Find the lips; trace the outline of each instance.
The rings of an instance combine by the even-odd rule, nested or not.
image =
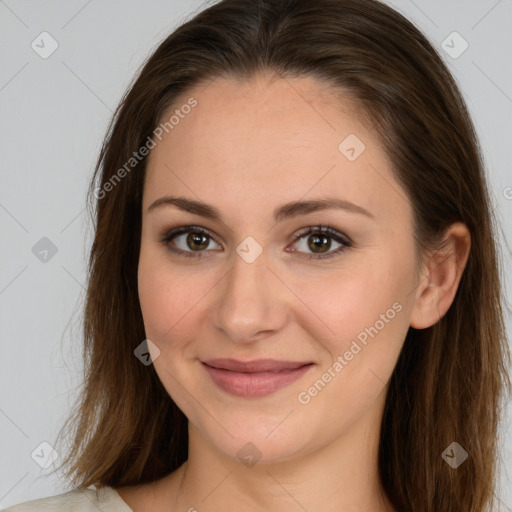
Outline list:
[[[232,359],[213,359],[201,362],[204,368],[218,388],[232,395],[250,398],[257,398],[269,395],[299,379],[314,366],[312,362],[281,361],[272,359],[262,359],[245,362]]]
[[[245,362],[233,359],[213,359],[202,362],[210,367],[242,373],[278,372],[286,370],[293,370],[311,363],[307,362],[301,362],[283,361],[271,359],[262,359]]]

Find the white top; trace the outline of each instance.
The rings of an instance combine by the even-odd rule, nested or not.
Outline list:
[[[6,509],[2,509],[2,512],[32,512],[44,510],[44,511],[67,512],[71,511],[76,512],[98,512],[98,510],[106,512],[134,512],[122,499],[115,489],[111,487],[104,487],[97,489],[92,486],[84,490],[75,489],[65,493],[57,495],[25,502],[10,507]]]

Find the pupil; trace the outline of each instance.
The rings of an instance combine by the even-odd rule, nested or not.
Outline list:
[[[197,248],[201,249],[207,247],[208,243],[207,242],[208,238],[204,235],[195,233],[196,234],[190,234],[187,238],[187,242],[190,242],[191,246],[196,245],[196,249]],[[309,244],[311,249],[314,251],[317,249],[321,249],[323,244],[327,245],[326,249],[328,250],[331,245],[328,237],[320,236],[312,236],[309,238],[313,242]]]
[[[313,236],[309,238],[313,240],[312,244],[310,244],[310,248],[314,251],[319,248],[321,248],[322,244],[326,244],[327,245],[326,249],[328,250],[330,247],[330,245],[328,237],[320,236]]]
[[[189,242],[192,249],[194,249],[194,244],[196,244],[197,249],[199,245],[199,249],[206,247],[207,247],[208,243],[207,242],[207,237],[201,234],[194,233],[196,234],[190,234],[187,238],[187,242]]]

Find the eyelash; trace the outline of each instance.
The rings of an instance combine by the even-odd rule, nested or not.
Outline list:
[[[342,246],[333,251],[328,253],[318,255],[312,254],[308,256],[300,256],[309,259],[327,259],[335,256],[352,246],[351,240],[346,236],[327,226],[318,225],[317,227],[310,226],[304,231],[297,235],[293,243],[295,243],[305,237],[315,234],[323,235],[333,239]],[[176,237],[181,234],[188,233],[194,233],[203,235],[215,241],[207,230],[198,226],[182,226],[166,232],[159,241],[171,252],[187,257],[203,257],[204,251],[185,251],[171,247],[170,242]]]

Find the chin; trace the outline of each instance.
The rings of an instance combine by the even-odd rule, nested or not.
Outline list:
[[[249,467],[259,464],[272,464],[284,462],[314,450],[314,446],[310,446],[311,440],[314,436],[306,436],[304,429],[298,429],[290,424],[286,430],[279,425],[279,421],[263,421],[258,428],[254,421],[238,424],[236,429],[234,425],[229,426],[225,423],[227,429],[233,436],[222,430],[222,434],[217,428],[214,432],[203,432],[216,449],[231,458]]]

